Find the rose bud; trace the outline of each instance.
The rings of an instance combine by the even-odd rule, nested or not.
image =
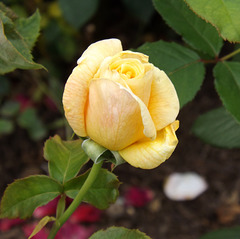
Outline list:
[[[166,74],[148,61],[148,56],[141,53],[129,51],[123,51],[120,40],[116,39],[109,39],[96,42],[89,46],[79,59],[78,64],[73,70],[66,83],[63,96],[63,104],[66,117],[70,125],[76,134],[82,137],[88,137],[97,143],[112,151],[118,151],[122,158],[133,166],[145,169],[151,169],[158,166],[171,156],[178,142],[175,132],[179,126],[179,122],[176,120],[179,110],[179,100],[175,89],[171,81]]]

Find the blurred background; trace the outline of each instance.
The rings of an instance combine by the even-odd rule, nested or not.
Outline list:
[[[60,0],[56,1],[46,0],[3,0],[4,5],[9,6],[19,17],[30,17],[38,8],[41,16],[41,28],[39,36],[32,52],[35,62],[43,65],[48,70],[22,70],[18,69],[10,73],[0,76],[0,121],[0,136],[0,193],[1,197],[7,185],[15,179],[34,174],[42,174],[46,173],[47,164],[43,157],[43,151],[44,141],[57,133],[64,139],[70,138],[72,133],[64,118],[61,100],[64,85],[82,52],[92,43],[102,39],[117,38],[121,40],[124,49],[135,49],[146,42],[152,42],[160,40],[172,41],[184,44],[180,36],[167,26],[153,6],[151,0],[90,0],[86,1],[70,0]],[[201,89],[193,101],[184,106],[179,115],[180,128],[177,132],[179,144],[172,157],[159,167],[153,170],[149,171],[134,168],[126,164],[116,168],[115,173],[123,184],[120,187],[120,198],[125,198],[130,188],[135,187],[140,190],[133,197],[142,198],[147,191],[152,195],[141,204],[131,203],[124,205],[118,200],[116,208],[102,213],[100,219],[93,223],[96,230],[114,225],[132,228],[137,228],[153,238],[170,239],[196,239],[208,231],[240,224],[240,206],[239,202],[240,176],[240,149],[219,149],[204,143],[191,133],[191,127],[198,116],[202,113],[221,105],[219,98],[214,88],[210,64]],[[170,174],[177,172],[194,172],[202,176],[208,184],[208,189],[194,200],[178,201],[171,200],[165,195],[163,190],[166,179]],[[0,238],[25,238],[20,226],[0,232]],[[231,48],[231,44],[225,43],[224,50]]]

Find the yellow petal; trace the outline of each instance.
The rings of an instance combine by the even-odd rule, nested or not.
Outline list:
[[[136,79],[128,79],[127,78],[126,83],[133,93],[137,96],[144,102],[146,106],[148,106],[151,92],[151,88],[153,76],[153,70],[150,70],[146,72],[142,78]]]
[[[72,73],[69,77],[65,85],[65,87],[63,95],[63,104],[66,118],[68,121],[74,132],[78,135],[84,137],[88,135],[86,135],[85,122],[85,115],[84,115],[86,100],[87,102],[88,90],[88,82],[92,77],[92,75],[88,68],[85,64],[82,64],[75,67]]]
[[[143,63],[148,63],[149,56],[146,55],[138,52],[133,52],[129,50],[125,50],[127,51],[123,51],[119,53],[119,54],[115,56],[115,59],[119,58],[122,59],[127,59],[125,58],[130,59],[137,59],[141,61]]]
[[[84,52],[77,62],[79,64],[83,63],[87,64],[89,68],[93,75],[96,73],[99,67],[105,58],[109,56],[112,56],[122,51],[122,48],[121,41],[117,39],[108,39],[106,40],[102,40],[90,45]]]
[[[151,87],[153,75],[153,70],[154,66],[148,62],[148,56],[141,53],[134,52],[128,51],[123,51],[111,57],[105,58],[98,71],[93,78],[103,78],[110,79],[121,84],[125,87],[130,88],[133,93],[137,96],[144,102],[146,106],[148,105],[151,91]]]
[[[141,110],[142,124],[143,122],[144,129],[143,131],[144,135],[152,140],[155,140],[156,136],[156,128],[150,114],[148,109],[142,100],[131,92],[130,90],[127,90],[138,103]]]
[[[129,145],[143,137],[143,127],[140,108],[138,103],[127,90],[117,83],[107,79],[97,79],[91,81],[89,88],[89,99],[86,112],[86,123],[87,135],[96,142],[105,147],[111,150],[119,150]]]
[[[88,93],[88,86],[90,81],[93,77],[96,72],[104,59],[117,53],[122,50],[121,42],[117,39],[110,39],[97,42],[89,46],[78,61],[79,65],[75,67],[72,73],[68,79],[64,89],[63,100],[63,104],[65,112],[65,115],[70,125],[76,134],[83,137],[88,135],[86,134],[85,115],[85,107],[87,99]]]
[[[154,75],[152,85],[151,94],[148,107],[150,113],[155,125],[157,130],[159,130],[163,128],[173,122],[176,118],[179,112],[179,102],[177,94],[175,89],[171,81],[165,73],[165,72],[158,69],[159,68],[154,67]]]
[[[158,131],[156,139],[153,141],[147,139],[141,140],[131,145],[124,149],[119,151],[120,155],[130,164],[135,167],[138,167],[144,169],[152,169],[158,166],[171,156],[178,142],[178,140],[175,134],[175,131],[178,127],[179,123],[180,122],[176,121],[169,125],[162,130]]]

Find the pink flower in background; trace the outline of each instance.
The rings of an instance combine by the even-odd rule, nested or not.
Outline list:
[[[34,212],[33,211],[33,216],[36,218],[43,218],[44,216],[48,216],[55,215],[58,201],[59,199],[59,197],[58,197],[54,199],[47,204],[43,206],[36,208]]]
[[[1,219],[0,222],[0,231],[6,231],[10,229],[14,226],[18,225],[24,222],[24,220],[20,219]]]
[[[96,222],[100,220],[101,212],[100,210],[88,204],[81,204],[72,215],[69,220],[72,222],[76,223],[77,222]],[[33,213],[33,216],[36,218],[43,218],[44,216],[48,216],[55,215],[59,197],[56,198],[45,205],[37,208]],[[71,199],[67,198],[66,201],[66,205],[70,204]]]
[[[56,239],[88,239],[92,235],[95,230],[95,226],[93,225],[87,227],[79,224],[83,222],[92,223],[99,221],[101,216],[101,211],[98,209],[88,204],[81,204],[59,231],[55,238]],[[58,197],[43,206],[39,207],[34,211],[33,216],[39,219],[48,216],[55,215],[59,197]],[[10,229],[14,226],[24,222],[24,220],[18,219],[2,219],[0,222],[0,231],[6,231]],[[35,227],[37,226],[38,222],[31,223],[22,225],[22,229],[27,239],[31,235]],[[34,236],[31,238],[36,239],[47,239],[49,233],[49,229],[48,225],[45,227]],[[72,199],[66,197],[66,203],[68,207]]]
[[[72,222],[76,223],[77,222],[96,222],[100,220],[101,215],[101,211],[98,209],[88,204],[81,204],[72,215],[69,220]]]
[[[55,238],[56,239],[87,239],[95,232],[95,228],[94,226],[90,226],[88,227],[73,223],[67,221],[62,227],[57,234]],[[24,225],[22,228],[23,231],[27,239],[30,236],[37,224],[37,221],[36,223],[28,224]],[[31,238],[34,239],[47,239],[50,230],[45,227],[35,235]]]
[[[37,224],[37,222],[35,223],[27,224],[22,227],[22,229],[27,239],[30,236]],[[32,239],[47,239],[49,232],[49,230],[45,228],[42,229],[42,230],[37,233],[37,234],[32,237]]]
[[[135,187],[131,187],[126,191],[125,196],[126,204],[129,205],[136,207],[142,207],[146,205],[147,203],[153,199],[153,195],[154,196],[152,191],[148,189],[146,189]]]
[[[86,227],[78,224],[74,224],[68,221],[67,221],[59,231],[56,236],[55,239],[87,239],[92,235],[95,230],[94,226]]]

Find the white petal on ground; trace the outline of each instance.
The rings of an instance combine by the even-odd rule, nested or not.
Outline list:
[[[208,187],[207,183],[204,178],[197,174],[197,173],[192,172],[188,172],[186,173],[174,173],[168,176],[164,185],[164,192],[165,194],[169,199],[177,201],[192,200],[194,199],[203,193]]]

